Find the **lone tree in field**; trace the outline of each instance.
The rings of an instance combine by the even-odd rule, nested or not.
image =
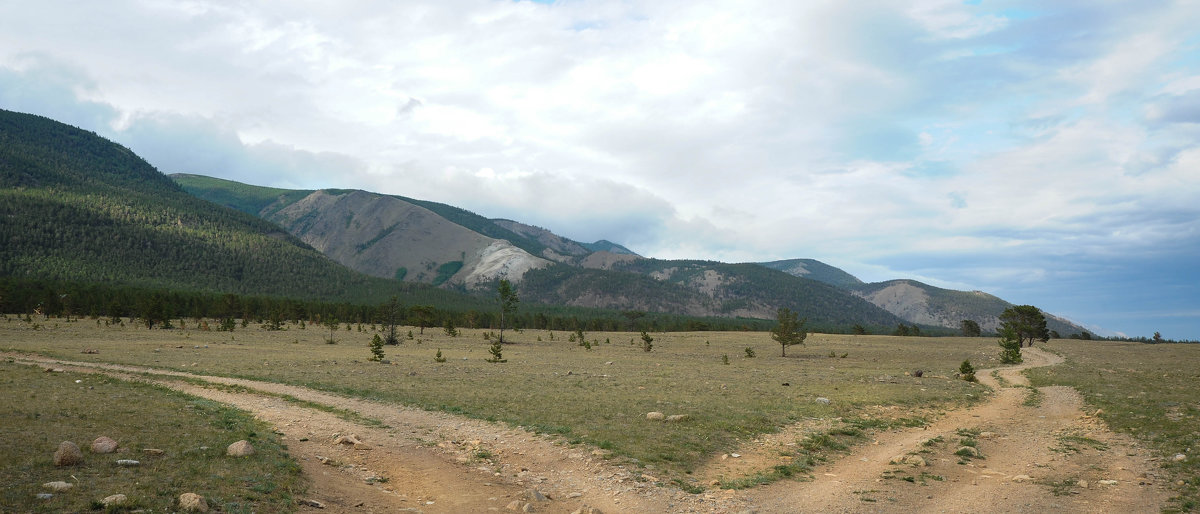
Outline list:
[[[504,330],[507,318],[511,316],[516,310],[519,300],[510,282],[506,278],[499,281],[498,290],[498,299],[500,307],[500,326],[499,343],[504,343]]]
[[[330,329],[330,337],[326,341],[327,344],[336,344],[335,335],[336,331],[339,327],[340,323],[337,318],[331,317],[325,320],[325,326]]]
[[[385,304],[381,307],[383,317],[386,321],[387,329],[386,335],[383,342],[388,345],[396,345],[400,344],[400,340],[396,337],[396,320],[398,315],[399,305],[397,296],[392,296],[389,302]]]
[[[1000,356],[1000,360],[1002,364],[1017,364],[1023,362],[1021,355],[1021,341],[1017,337],[1016,333],[1010,328],[1006,327],[1002,327],[1000,333],[999,345],[1002,349]]]
[[[1008,307],[999,317],[1002,331],[1006,328],[1013,330],[1021,346],[1027,342],[1029,347],[1033,346],[1034,339],[1044,342],[1049,341],[1049,333],[1044,315],[1037,307],[1030,305]]]
[[[964,337],[979,337],[981,334],[981,328],[977,322],[973,320],[965,319],[961,321],[961,332]]]
[[[385,356],[383,349],[384,340],[377,334],[374,334],[372,340],[369,344],[369,348],[372,354],[372,356],[367,360],[378,362],[383,360]]]
[[[772,339],[778,342],[781,346],[781,355],[786,358],[786,347],[798,344],[803,345],[807,335],[804,329],[807,319],[799,320],[797,313],[785,308],[780,308],[777,313],[777,324],[775,328],[771,330]]]
[[[653,342],[654,338],[644,331],[641,331],[641,338],[643,342],[642,347],[645,352],[651,352],[653,348]]]
[[[414,305],[410,310],[414,322],[419,328],[419,333],[423,335],[424,328],[431,325],[434,317],[434,307],[430,305]]]

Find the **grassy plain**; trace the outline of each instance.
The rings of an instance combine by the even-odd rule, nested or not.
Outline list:
[[[1200,344],[1152,344],[1097,341],[1054,340],[1043,347],[1067,357],[1064,364],[1050,368],[1033,369],[1027,372],[1034,386],[1067,385],[1078,390],[1092,409],[1102,410],[1100,417],[1115,431],[1128,433],[1152,448],[1161,460],[1164,470],[1175,483],[1180,495],[1173,499],[1178,510],[1190,511],[1200,508],[1200,428]],[[1175,460],[1175,455],[1184,455],[1183,460]]]
[[[209,401],[177,393],[163,388],[85,373],[45,372],[41,368],[0,361],[0,441],[0,507],[1,512],[81,512],[93,510],[100,499],[120,492],[129,498],[121,510],[175,511],[178,496],[186,491],[203,495],[211,508],[226,512],[278,512],[291,510],[295,497],[305,490],[298,465],[288,455],[271,429],[243,412]],[[73,441],[83,450],[84,462],[79,466],[54,467],[52,456],[61,441]],[[125,452],[102,455],[90,453],[91,442],[101,434],[116,439]],[[251,441],[257,452],[254,456],[235,459],[224,456],[227,445],[243,438]],[[43,482],[64,481],[75,485],[70,491],[54,492],[50,499],[38,499],[37,493],[52,493],[42,487]],[[117,459],[139,460],[138,467],[118,467]],[[145,454],[144,448],[162,449],[162,455]]]
[[[613,451],[615,456],[675,477],[685,476],[712,455],[735,448],[738,443],[802,419],[912,418],[978,400],[986,389],[953,378],[953,372],[965,358],[985,368],[994,358],[994,342],[987,339],[877,337],[811,334],[806,346],[789,348],[787,359],[779,356],[779,346],[765,333],[718,332],[654,333],[653,352],[643,352],[638,333],[585,333],[592,350],[568,341],[569,332],[527,331],[507,335],[503,363],[489,363],[488,343],[482,330],[460,329],[461,336],[449,337],[439,328],[427,328],[422,336],[416,328],[401,329],[402,345],[385,347],[387,365],[368,361],[371,326],[341,328],[334,334],[337,344],[326,344],[330,331],[317,325],[287,325],[283,331],[267,331],[254,324],[231,332],[199,331],[190,319],[183,330],[161,330],[103,325],[89,319],[72,322],[50,319],[37,330],[13,317],[0,322],[0,347],[69,359],[144,365],[195,373],[243,377],[293,384],[359,397],[505,422]],[[688,415],[689,420],[673,424],[646,420],[649,411]],[[918,368],[926,373],[922,379],[907,375]],[[439,348],[448,362],[433,361]],[[755,358],[746,357],[747,346],[755,352]]]

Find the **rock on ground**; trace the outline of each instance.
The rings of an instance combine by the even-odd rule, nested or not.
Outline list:
[[[93,453],[100,454],[106,454],[116,452],[118,445],[116,441],[106,436],[100,436],[92,442],[91,449]]]
[[[73,484],[63,481],[55,481],[42,484],[44,488],[57,492],[69,490],[73,487]]]
[[[63,441],[54,455],[53,460],[56,467],[80,465],[83,461],[83,456],[81,451],[77,445],[70,441]]]
[[[203,496],[193,493],[187,492],[189,493],[184,493],[179,496],[179,505],[181,510],[185,512],[197,512],[204,513],[208,512],[209,508],[205,499]]]
[[[251,444],[245,440],[241,440],[229,445],[226,452],[228,456],[239,457],[253,455],[255,451]]]
[[[661,412],[654,411],[646,413],[646,420],[661,420],[665,419],[665,415]]]
[[[101,502],[105,507],[113,507],[122,505],[127,502],[127,496],[123,494],[115,494],[109,496],[102,499]]]

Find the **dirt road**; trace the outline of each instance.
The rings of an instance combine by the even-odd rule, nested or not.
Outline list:
[[[1081,411],[1082,400],[1072,388],[1041,387],[1037,405],[1025,405],[1031,391],[1020,369],[1057,364],[1062,359],[1039,349],[1026,349],[1024,365],[980,373],[980,379],[998,391],[989,401],[972,408],[950,412],[927,427],[878,433],[873,442],[853,448],[848,456],[816,469],[812,481],[785,481],[746,491],[714,491],[695,495],[637,479],[637,475],[604,459],[603,452],[567,445],[521,430],[457,416],[342,397],[299,387],[257,381],[193,375],[149,368],[62,361],[26,355],[4,355],[20,362],[148,380],[185,392],[242,408],[276,427],[312,482],[308,498],[335,512],[480,512],[530,509],[537,512],[573,512],[590,506],[604,512],[1028,512],[1157,512],[1168,495],[1154,474],[1158,465],[1129,439],[1106,430],[1098,420]],[[359,417],[350,421],[302,402],[335,407]],[[183,381],[181,376],[239,388],[206,387]],[[975,448],[979,456],[960,456],[963,445]],[[903,464],[891,463],[909,455],[920,457]],[[352,441],[335,442],[344,435]],[[286,401],[284,395],[303,401]]]

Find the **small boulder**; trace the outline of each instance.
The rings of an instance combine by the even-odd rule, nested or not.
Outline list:
[[[690,416],[687,414],[678,414],[676,415],[671,415],[666,417],[664,421],[671,422],[678,422],[690,420]]]
[[[664,420],[665,416],[662,412],[653,411],[646,414],[646,419],[656,421]]]
[[[1181,462],[1186,460],[1187,456],[1186,455],[1182,453],[1178,453],[1173,456],[1173,462]]]
[[[68,490],[72,488],[73,484],[63,481],[54,481],[54,482],[43,483],[43,488],[48,489],[52,491],[59,492]]]
[[[904,460],[904,464],[914,467],[924,467],[929,465],[922,457],[915,455],[908,455]]]
[[[124,467],[136,467],[140,466],[140,461],[129,459],[121,459],[116,461],[116,465]]]
[[[188,492],[180,495],[178,499],[180,510],[186,512],[197,512],[204,513],[208,512],[209,508],[205,499],[203,496],[193,493]]]
[[[1107,480],[1100,480],[1096,483],[1107,486],[1116,485],[1119,483],[1117,480],[1105,479]]]
[[[976,448],[969,446],[960,446],[953,454],[964,457],[979,457],[979,452]]]
[[[52,499],[54,495],[50,493],[38,493],[34,496],[41,500],[48,500]]]
[[[334,444],[340,444],[356,446],[363,444],[356,434],[349,434],[347,435],[341,435],[334,439]]]
[[[832,402],[827,398],[821,397],[817,397],[814,401],[821,404],[828,405]]]
[[[118,445],[116,441],[106,436],[100,436],[94,440],[91,447],[92,452],[98,454],[106,454],[116,452]]]
[[[529,500],[535,502],[542,502],[550,500],[545,494],[540,491],[536,489],[530,489],[526,491],[526,495]]]
[[[59,446],[58,450],[54,454],[53,459],[54,465],[60,467],[77,465],[83,463],[83,456],[81,451],[77,445],[70,441],[63,441]]]
[[[229,456],[240,457],[253,455],[255,451],[251,444],[245,440],[241,440],[231,444],[227,448],[226,454]]]
[[[114,507],[124,505],[127,501],[127,496],[123,494],[115,494],[106,497],[101,500],[101,503],[106,507]]]

